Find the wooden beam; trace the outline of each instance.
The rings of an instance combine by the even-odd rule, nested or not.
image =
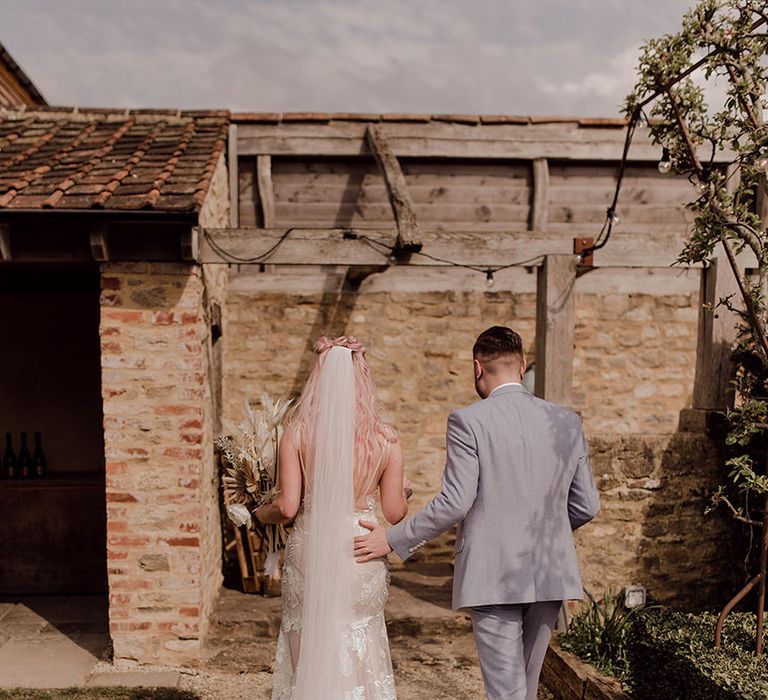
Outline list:
[[[104,262],[109,260],[109,250],[106,226],[102,224],[98,226],[90,232],[90,248],[93,259],[100,262]]]
[[[447,231],[421,230],[420,237],[424,253],[465,265],[493,267],[524,261],[535,267],[540,261],[540,256],[551,254],[573,255],[573,232],[490,231]],[[380,265],[386,262],[389,254],[387,248],[355,238],[354,235],[364,235],[387,246],[394,246],[397,233],[391,229],[360,229],[353,231],[351,240],[347,229],[293,229],[267,262],[280,265]],[[617,230],[612,234],[610,244],[594,253],[595,267],[646,268],[669,268],[677,258],[686,238],[685,229],[675,231]],[[219,255],[216,248],[240,258],[256,258],[277,244],[286,233],[286,229],[207,229],[201,245],[202,261],[206,263],[226,262],[227,255]],[[446,266],[444,263],[414,253],[408,264],[423,266]],[[746,252],[742,255],[746,266],[751,266]]]
[[[700,298],[695,376],[693,394],[693,408],[707,410],[723,410],[730,404],[728,391],[732,372],[732,351],[736,338],[737,315],[723,306],[716,307],[719,300],[733,294],[732,303],[738,304],[739,289],[727,259],[714,258],[702,272]]]
[[[274,187],[272,177],[271,156],[267,155],[261,155],[257,157],[256,170],[257,189],[259,202],[262,227],[269,228],[275,225],[275,204]]]
[[[228,169],[229,185],[230,207],[230,226],[236,228],[239,224],[239,170],[238,163],[237,130],[238,128],[236,124],[230,124],[228,135]]]
[[[402,169],[380,126],[372,124],[367,127],[366,135],[369,146],[375,157],[384,179],[401,242],[407,246],[415,242],[418,237],[419,229],[414,207]]]
[[[181,254],[182,260],[196,262],[200,262],[200,231],[199,227],[192,227],[188,230],[181,233]]]
[[[576,277],[576,261],[574,255],[547,255],[538,270],[537,289],[535,364],[535,394],[545,400],[569,406],[571,402],[574,344],[574,289]]]
[[[529,220],[529,229],[537,231],[544,230],[547,224],[549,205],[549,167],[547,158],[537,158],[532,161],[532,172],[533,192],[531,202],[531,208]]]
[[[487,125],[473,125],[431,122],[427,123],[409,123],[387,122],[386,133],[390,148],[401,157],[472,158],[532,160],[538,158],[562,160],[620,161],[625,134],[623,129],[584,129],[575,124],[519,125],[509,124]],[[241,156],[267,154],[275,155],[358,156],[370,153],[366,135],[368,125],[364,122],[294,123],[275,124],[238,124],[238,151]],[[657,164],[661,151],[644,133],[636,133],[628,155],[628,160]],[[735,154],[723,152],[716,155],[716,162],[730,162]],[[710,157],[702,148],[702,156]]]
[[[11,242],[10,225],[6,223],[0,223],[0,261],[7,261],[11,260]]]

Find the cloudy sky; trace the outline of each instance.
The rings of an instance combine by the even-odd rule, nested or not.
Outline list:
[[[637,51],[643,40],[677,29],[689,0],[0,0],[0,39],[52,104],[90,106],[209,108],[262,111],[352,111],[616,116],[626,93],[632,88]]]

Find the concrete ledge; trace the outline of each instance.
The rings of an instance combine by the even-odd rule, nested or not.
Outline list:
[[[595,669],[579,660],[576,656],[562,649],[554,637],[548,649],[542,670],[541,681],[559,700],[632,700],[630,696],[622,690],[621,685],[617,679],[600,675]]]

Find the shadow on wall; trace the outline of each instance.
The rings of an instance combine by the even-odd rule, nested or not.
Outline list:
[[[348,326],[357,303],[360,286],[367,277],[386,268],[348,268],[339,285],[333,276],[329,276],[328,281],[329,288],[324,291],[319,306],[319,311],[307,336],[306,351],[302,354],[301,361],[290,391],[290,396],[298,396],[301,392],[305,382],[314,367],[316,359],[313,350],[315,343],[320,336],[338,337],[346,334]],[[307,303],[318,303],[313,300]]]

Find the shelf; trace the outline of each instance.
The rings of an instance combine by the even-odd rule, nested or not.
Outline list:
[[[74,471],[70,472],[57,472],[49,473],[45,478],[15,479],[0,479],[0,489],[26,490],[49,489],[59,489],[90,487],[104,488],[105,482],[105,476],[103,472],[97,471]]]

